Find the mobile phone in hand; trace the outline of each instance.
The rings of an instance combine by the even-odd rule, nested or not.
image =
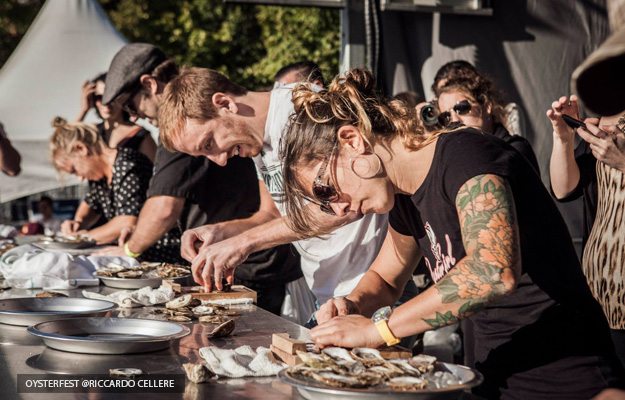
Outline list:
[[[574,129],[580,128],[580,127],[585,129],[586,131],[587,129],[585,123],[575,118],[565,114],[562,114],[562,118],[566,124],[570,127]]]

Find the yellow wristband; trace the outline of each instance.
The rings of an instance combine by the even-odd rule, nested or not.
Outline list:
[[[124,251],[127,257],[128,256],[133,258],[137,258],[142,254],[140,253],[136,253],[131,251],[129,248],[128,242],[126,242],[124,246]]]
[[[377,322],[376,321],[375,325],[379,333],[388,346],[392,346],[398,344],[401,340],[393,334],[388,326],[387,320],[381,320]]]

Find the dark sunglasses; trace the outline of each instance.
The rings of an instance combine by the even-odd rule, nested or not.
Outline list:
[[[314,181],[313,180],[312,191],[313,195],[318,202],[322,212],[332,215],[336,215],[330,204],[337,201],[339,197],[339,194],[336,188],[330,184],[324,183],[324,176],[331,158],[337,148],[337,144],[335,144],[333,149],[329,156],[325,159],[320,167],[317,175]]]
[[[439,123],[444,127],[448,127],[451,122],[451,110],[458,115],[466,115],[472,110],[472,106],[469,100],[462,100],[454,105],[450,111],[446,111],[439,114],[438,119]]]
[[[135,106],[134,101],[134,97],[138,94],[142,87],[141,85],[137,85],[132,91],[130,91],[128,96],[124,102],[121,106],[122,110],[129,114],[131,116],[137,116],[138,112]]]
[[[93,99],[94,103],[99,101],[100,103],[102,100],[103,96],[101,95],[93,95]]]

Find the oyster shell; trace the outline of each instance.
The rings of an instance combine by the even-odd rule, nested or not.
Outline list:
[[[141,369],[133,368],[117,368],[113,369],[109,369],[109,375],[113,377],[131,377],[138,376],[143,374],[143,371]]]
[[[350,376],[338,374],[332,372],[324,371],[319,372],[312,372],[310,376],[315,380],[325,384],[329,386],[342,388],[343,387],[350,387],[354,388],[367,386],[367,383],[355,376]]]
[[[381,355],[379,351],[375,349],[369,348],[354,348],[351,352],[352,357],[356,360],[359,361],[367,367],[379,365],[383,365],[387,362]]]
[[[203,323],[220,324],[221,324],[229,320],[228,318],[224,316],[212,315],[205,315],[199,317],[199,322]]]
[[[138,278],[142,276],[143,275],[143,271],[136,270],[138,271],[132,270],[128,270],[130,271],[119,272],[117,273],[117,277],[122,278],[130,278],[130,279],[134,278]]]
[[[224,309],[216,309],[215,312],[218,315],[231,316],[240,316],[240,313],[234,310]]]
[[[383,378],[388,379],[396,377],[402,375],[402,371],[398,368],[394,368],[390,365],[380,365],[378,366],[374,366],[367,369],[367,372],[377,374]]]
[[[394,367],[394,369],[398,370],[401,375],[407,375],[416,377],[420,377],[422,375],[422,371],[415,367],[410,364],[409,360],[403,359],[394,359],[390,360],[387,360],[387,365]]]
[[[207,335],[211,338],[216,338],[229,336],[233,332],[235,328],[235,324],[234,320],[231,319],[219,325],[210,333]]]
[[[318,370],[324,370],[328,371],[336,369],[337,365],[335,361],[329,357],[322,354],[318,354],[307,352],[299,351],[295,351],[299,357],[305,365],[311,368]]]
[[[434,364],[436,361],[436,357],[421,354],[408,359],[409,364],[420,371],[420,372],[425,373],[432,371],[434,368]]]
[[[216,310],[215,307],[204,305],[200,305],[195,307],[192,309],[193,314],[197,316],[214,315]]]
[[[194,383],[200,383],[207,382],[211,378],[212,374],[203,364],[186,363],[182,365],[185,372],[188,380]]]
[[[184,307],[193,307],[198,305],[201,303],[198,299],[194,299],[191,294],[185,294],[170,301],[166,303],[166,308],[171,309],[178,309]]]
[[[170,321],[177,322],[189,322],[193,320],[189,317],[182,315],[174,315],[173,316],[169,316],[166,318]]]
[[[386,384],[389,387],[394,390],[401,391],[411,391],[420,390],[424,389],[427,385],[427,381],[425,379],[414,377],[401,376],[390,379]]]
[[[359,374],[365,372],[366,368],[363,363],[354,359],[349,351],[343,348],[337,347],[329,347],[322,350],[322,353],[327,356],[334,360],[337,365],[342,369],[346,370],[351,374]]]

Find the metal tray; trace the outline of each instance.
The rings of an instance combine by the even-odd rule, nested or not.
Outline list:
[[[89,241],[85,240],[76,242],[67,242],[57,241],[50,239],[45,239],[38,242],[33,243],[33,245],[42,249],[47,250],[72,250],[89,248],[97,246],[95,241]]]
[[[121,289],[139,289],[148,286],[155,288],[159,287],[164,279],[171,280],[177,283],[185,284],[190,279],[191,275],[187,275],[174,278],[127,278],[109,277],[94,275],[106,286]]]
[[[69,298],[63,297],[41,298],[31,298],[20,298],[4,299],[0,300],[0,323],[13,325],[28,326],[46,321],[76,317],[101,316],[118,305],[109,301],[80,298]]]
[[[78,353],[99,354],[120,354],[141,353],[162,350],[168,348],[172,341],[184,337],[190,333],[190,329],[177,323],[153,320],[114,318],[97,318],[77,318],[44,322],[28,328],[30,334],[40,337],[48,347],[59,350]]]
[[[441,371],[448,371],[460,378],[462,384],[440,389],[425,389],[417,391],[408,392],[394,391],[384,387],[360,388],[336,388],[325,385],[310,378],[293,377],[288,374],[286,369],[279,372],[278,376],[280,380],[295,387],[304,398],[310,400],[324,399],[329,400],[353,400],[374,399],[378,400],[385,399],[391,400],[398,399],[416,399],[420,400],[433,399],[439,400],[446,399],[459,399],[465,391],[480,384],[484,379],[478,371],[468,367],[456,364],[437,362],[434,370]]]

